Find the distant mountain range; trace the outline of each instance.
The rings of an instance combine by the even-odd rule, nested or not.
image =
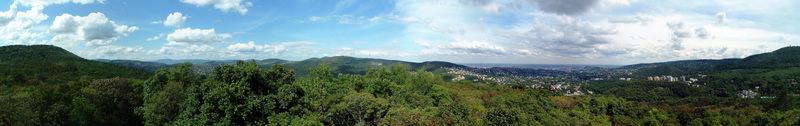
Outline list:
[[[441,68],[466,68],[467,66],[447,62],[437,61],[432,61],[417,63],[404,61],[366,58],[360,58],[345,56],[333,56],[335,57],[312,58],[300,61],[291,61],[279,59],[254,60],[265,69],[279,63],[284,64],[285,67],[294,69],[297,76],[306,76],[308,68],[311,68],[323,63],[331,67],[334,73],[353,74],[365,74],[370,68],[381,67],[387,67],[393,64],[403,64],[408,65],[413,69],[435,70]],[[166,68],[176,63],[192,63],[195,67],[196,73],[205,74],[210,74],[214,67],[224,64],[234,64],[239,60],[198,60],[194,59],[184,60],[177,60],[167,59],[152,61],[119,60],[114,60],[98,59],[97,61],[107,62],[123,66],[133,67],[152,72],[161,68]]]
[[[9,76],[14,73],[21,72],[22,68],[26,70],[41,71],[26,76],[43,76],[53,74],[86,73],[87,75],[106,76],[139,76],[146,75],[159,69],[169,67],[173,64],[188,62],[194,64],[197,72],[203,74],[210,74],[214,67],[223,64],[233,64],[238,60],[206,60],[194,59],[180,60],[166,59],[151,61],[121,60],[108,60],[104,59],[88,60],[82,58],[59,47],[48,45],[12,45],[0,47],[0,69],[0,75]],[[614,69],[625,69],[634,71],[634,75],[643,76],[668,75],[677,75],[743,69],[783,69],[800,67],[800,46],[788,46],[772,52],[754,55],[742,59],[698,60],[688,60],[653,63],[646,63],[622,66]],[[418,63],[405,61],[341,56],[313,58],[300,61],[291,61],[279,59],[254,60],[265,69],[275,64],[281,63],[286,67],[294,69],[297,76],[306,76],[308,68],[324,63],[330,66],[335,73],[354,74],[362,74],[375,67],[387,67],[393,64],[405,64],[415,69],[424,69],[430,71],[442,68],[466,68],[467,66],[448,62],[436,61],[431,61]],[[106,73],[105,70],[122,71],[129,71],[120,73]]]
[[[772,52],[753,55],[742,59],[737,58],[714,60],[709,59],[695,60],[687,60],[653,63],[646,63],[622,66],[616,69],[630,69],[635,71],[635,75],[645,76],[668,75],[679,75],[706,72],[714,72],[735,70],[760,69],[774,70],[800,67],[800,46],[788,46],[790,47],[785,47]]]

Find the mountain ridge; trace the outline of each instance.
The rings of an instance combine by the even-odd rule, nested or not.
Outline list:
[[[696,73],[703,72],[720,71],[742,69],[780,69],[800,67],[800,46],[787,46],[771,52],[762,53],[748,56],[744,58],[711,59],[683,60],[662,62],[650,63],[642,63],[622,66],[616,69],[630,69],[635,71],[639,75],[645,76],[666,75],[676,75]]]
[[[10,45],[8,46],[0,46],[0,81],[5,81],[9,83],[55,83],[73,81],[83,78],[75,78],[74,75],[81,75],[85,77],[96,78],[110,78],[115,77],[138,78],[145,78],[152,73],[137,68],[122,66],[110,63],[88,60],[80,57],[62,48],[51,45]]]

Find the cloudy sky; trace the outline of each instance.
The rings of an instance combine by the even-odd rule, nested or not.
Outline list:
[[[692,59],[739,58],[792,45],[800,45],[800,2],[793,0],[599,0],[339,0],[96,0],[11,0],[0,2],[0,45],[23,44],[50,44],[60,46],[87,59],[120,59],[143,60],[170,59],[259,59],[276,58],[294,60],[330,56],[348,56],[420,61],[447,61],[459,63],[587,64],[627,64]]]

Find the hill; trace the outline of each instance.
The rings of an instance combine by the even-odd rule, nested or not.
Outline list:
[[[618,69],[630,69],[635,71],[633,75],[642,76],[646,76],[669,75],[680,75],[697,73],[712,70],[723,64],[725,64],[737,61],[741,59],[726,59],[716,60],[705,59],[701,60],[686,60],[665,62],[655,63],[644,63],[640,64],[628,65],[617,68]]]
[[[708,76],[701,79],[696,83],[701,84],[708,84],[713,95],[724,97],[736,96],[741,90],[758,90],[759,95],[770,96],[778,96],[787,93],[800,93],[794,89],[799,88],[793,84],[800,76],[800,47],[796,46],[789,46],[771,52],[753,55],[742,59],[702,60],[690,60],[640,64],[630,65],[617,68],[618,69],[625,69],[633,71],[632,76],[641,78],[649,76],[669,75],[676,76],[695,74],[703,74]]]
[[[125,77],[128,78],[145,78],[151,74],[149,72],[135,68],[115,65],[111,63],[87,60],[76,55],[59,47],[48,45],[11,45],[0,47],[0,82],[11,83],[57,83],[78,80],[83,77],[100,78]]]
[[[419,63],[395,60],[378,59],[368,58],[360,58],[345,56],[336,56],[334,57],[312,58],[300,61],[290,61],[278,59],[274,59],[256,60],[257,64],[263,68],[266,69],[275,64],[282,63],[286,68],[295,69],[295,76],[306,76],[308,73],[308,69],[316,66],[322,63],[324,63],[331,67],[332,70],[335,76],[340,73],[345,74],[365,74],[371,68],[386,68],[393,64],[403,64],[408,65],[413,69],[423,69],[427,71],[432,71],[440,68],[449,67],[465,68],[465,66],[452,63],[439,61],[430,61]],[[194,63],[196,71],[203,74],[210,74],[214,67],[223,64],[235,64],[235,61],[209,61],[211,62],[199,63]]]
[[[136,68],[144,70],[150,72],[154,72],[159,69],[164,68],[168,68],[172,66],[173,65],[163,63],[155,62],[138,61],[134,60],[112,60],[98,59],[93,61],[98,61],[110,63],[118,65]]]
[[[697,73],[717,72],[720,71],[740,69],[784,69],[800,67],[800,46],[789,46],[771,52],[753,55],[742,59],[731,59],[711,60],[707,59],[703,60],[688,60],[653,63],[647,63],[623,66],[616,69],[629,69],[634,70],[635,75],[644,76],[667,75],[677,75]]]
[[[755,55],[749,56],[741,60],[734,62],[730,62],[723,64],[715,69],[721,70],[742,69],[779,69],[796,67],[800,67],[800,46],[788,46],[790,47],[785,47],[772,52],[759,54]]]
[[[169,64],[173,64],[189,62],[190,63],[198,63],[215,62],[235,62],[238,60],[212,60],[194,59],[158,59],[160,60],[148,61],[144,61],[147,62],[151,62]]]

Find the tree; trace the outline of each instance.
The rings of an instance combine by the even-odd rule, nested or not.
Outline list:
[[[159,70],[143,84],[144,88],[142,93],[143,97],[143,106],[137,108],[137,113],[144,117],[146,125],[164,125],[174,119],[178,114],[180,109],[178,105],[185,99],[185,92],[187,87],[198,84],[199,77],[195,76],[192,67],[191,63],[174,64],[171,68]]]
[[[95,80],[83,90],[85,98],[86,97],[97,107],[97,111],[103,114],[105,119],[114,124],[108,124],[111,125],[141,125],[141,121],[140,117],[134,114],[135,107],[142,105],[142,96],[134,92],[128,79],[116,77],[116,78]]]
[[[172,124],[183,125],[252,125],[283,124],[291,122],[305,111],[303,107],[304,103],[300,101],[300,98],[305,96],[305,92],[296,84],[294,84],[293,71],[289,69],[283,68],[281,64],[274,65],[266,71],[261,70],[255,61],[247,62],[240,61],[235,65],[223,65],[215,68],[213,76],[200,84],[189,87],[186,100],[183,101],[180,106],[182,109],[180,114]]]
[[[334,115],[332,121],[337,125],[374,125],[378,119],[383,118],[388,110],[389,104],[386,99],[379,98],[375,98],[372,94],[361,92],[352,92],[345,96],[342,102],[338,104],[333,107]]]

